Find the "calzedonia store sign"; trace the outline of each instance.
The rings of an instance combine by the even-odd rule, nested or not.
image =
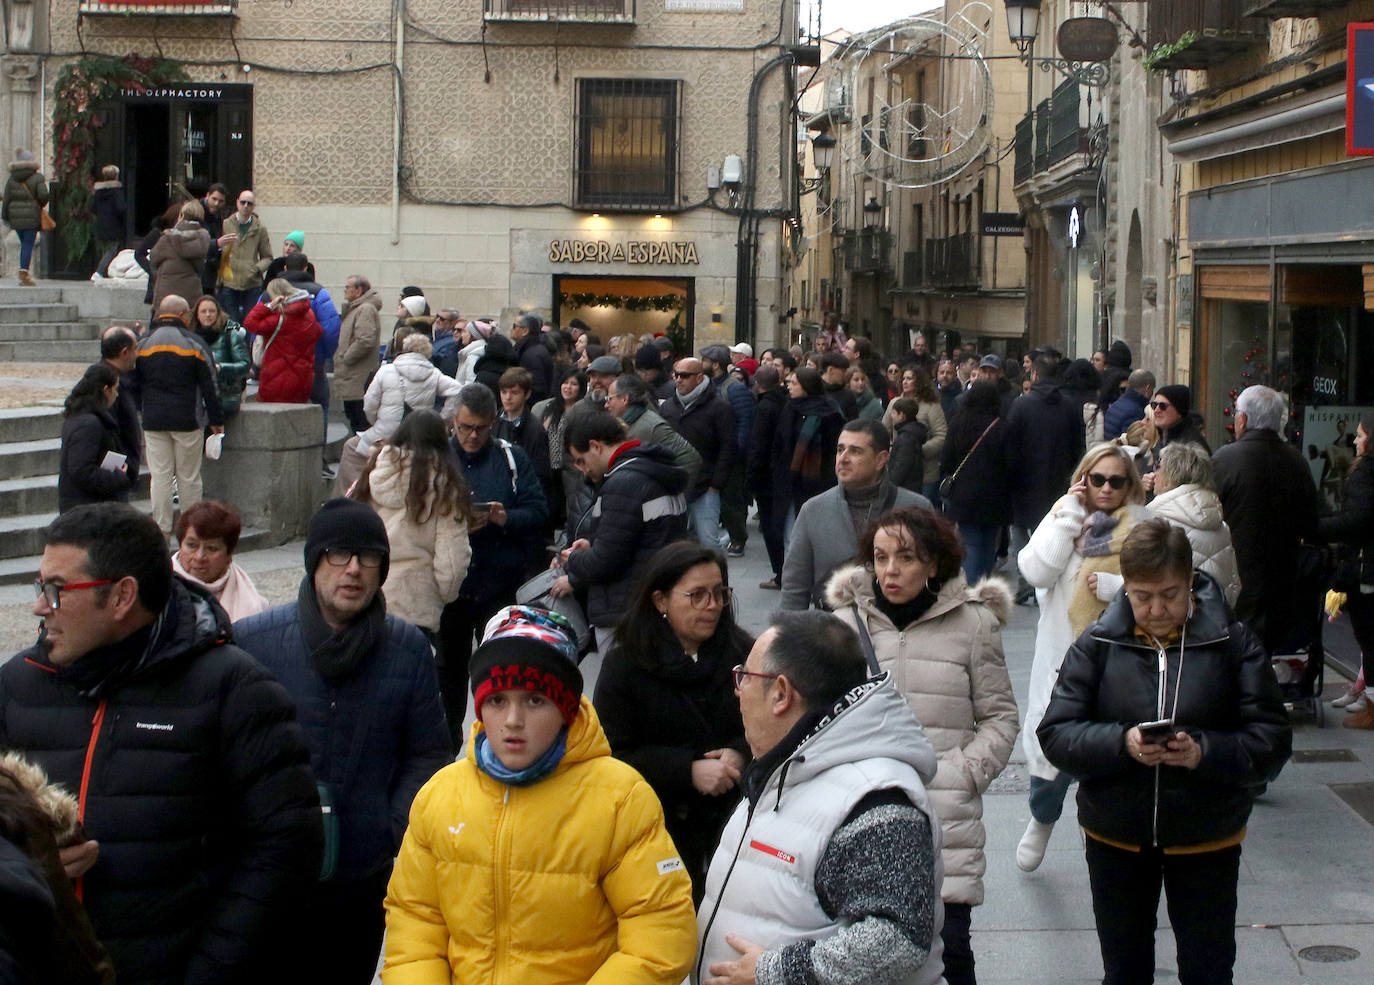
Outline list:
[[[633,241],[618,243],[596,240],[555,240],[550,243],[548,256],[551,263],[624,263],[640,265],[695,265],[700,263],[696,244],[692,241]]]

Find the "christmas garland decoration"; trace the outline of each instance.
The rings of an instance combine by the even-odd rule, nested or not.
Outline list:
[[[93,247],[95,219],[91,208],[93,200],[91,165],[96,130],[105,124],[94,112],[101,103],[114,100],[122,89],[138,92],[189,79],[177,62],[166,58],[144,57],[133,53],[124,57],[94,54],[84,56],[64,66],[54,85],[54,152],[53,183],[57,186],[52,201],[53,211],[61,226],[61,240],[67,261],[76,264]]]
[[[652,296],[633,296],[584,292],[574,293],[560,292],[560,304],[575,308],[590,307],[608,307],[633,311],[672,311],[681,309],[685,302],[683,295],[671,294]]]

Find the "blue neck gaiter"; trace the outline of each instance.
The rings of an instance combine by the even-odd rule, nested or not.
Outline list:
[[[548,775],[558,766],[566,751],[568,728],[564,727],[550,747],[534,762],[523,770],[513,771],[504,765],[491,747],[487,733],[483,730],[476,738],[476,764],[480,770],[499,782],[514,786],[526,786],[534,784]]]

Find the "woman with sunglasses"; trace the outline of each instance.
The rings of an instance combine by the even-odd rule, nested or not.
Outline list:
[[[706,865],[738,797],[739,778],[749,756],[731,668],[744,662],[755,640],[736,625],[726,563],[719,553],[692,541],[678,541],[657,551],[632,593],[624,617],[616,629],[596,686],[594,704],[614,754],[643,774],[663,804],[668,830],[692,879],[695,901],[701,901]]]
[[[975,966],[970,937],[971,909],[983,902],[984,844],[982,794],[1007,764],[1016,740],[1018,713],[1006,667],[1000,633],[1011,607],[1011,592],[1001,579],[988,578],[971,587],[960,570],[964,551],[953,525],[940,514],[918,507],[906,507],[883,514],[862,534],[855,565],[838,568],[828,583],[826,599],[834,613],[867,639],[881,668],[890,672],[933,746],[938,758],[936,776],[926,785],[943,830],[944,976],[949,985],[975,985]]]
[[[1015,860],[1023,871],[1033,871],[1040,865],[1054,826],[1061,814],[1071,777],[1058,771],[1046,758],[1036,735],[1067,649],[1100,616],[1120,585],[1120,548],[1133,526],[1152,515],[1145,507],[1145,487],[1128,453],[1114,443],[1094,445],[1078,464],[1067,492],[1041,521],[1017,559],[1022,576],[1036,589],[1040,611],[1027,706],[1021,735],[1031,777],[1030,804],[1031,820],[1018,846]]]

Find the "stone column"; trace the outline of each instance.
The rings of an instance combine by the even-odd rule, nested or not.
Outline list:
[[[38,96],[40,65],[38,56],[9,53],[0,58],[0,72],[8,82],[0,96],[7,105],[9,120],[4,162],[12,161],[18,148],[36,150],[33,124]],[[0,241],[0,276],[14,276],[17,268],[18,238],[7,231]],[[26,48],[31,44],[32,3],[13,3],[10,9],[9,34],[11,51],[15,49],[17,11],[22,9],[26,14],[28,36],[23,38]],[[45,169],[44,162],[38,161],[39,169]]]
[[[320,480],[321,445],[320,408],[313,404],[264,404],[245,399],[238,414],[228,419],[221,459],[203,461],[204,498],[232,502],[242,515],[244,527],[268,530],[270,544],[277,545],[306,534],[309,517],[329,496],[329,485]]]

